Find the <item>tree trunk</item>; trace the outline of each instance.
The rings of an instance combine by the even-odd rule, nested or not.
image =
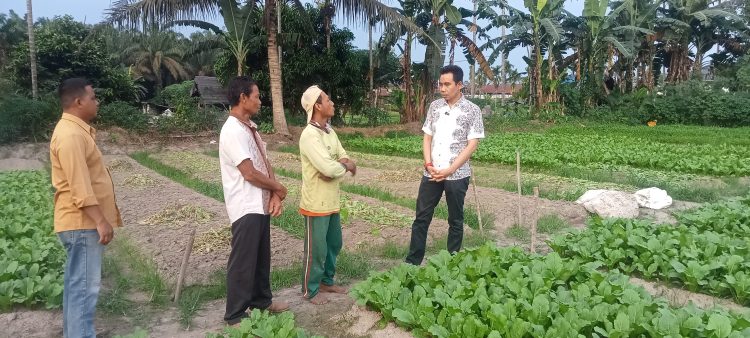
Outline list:
[[[454,65],[455,48],[456,42],[455,38],[452,38],[451,40],[451,44],[449,54],[449,63],[450,65]]]
[[[273,19],[273,15],[268,15],[267,29],[268,37],[267,45],[272,103],[273,119],[273,123],[276,133],[284,135],[290,135],[286,122],[283,105],[283,96],[281,66],[279,58],[277,42],[277,29],[276,24]],[[266,10],[276,10],[276,5],[278,0],[267,1],[267,4],[274,7]]]
[[[29,44],[29,50],[31,77],[32,93],[32,97],[36,100],[38,97],[38,82],[37,84],[38,76],[36,54],[35,36],[33,26],[32,0],[27,0],[27,24]]]
[[[402,123],[410,122],[412,118],[413,113],[413,109],[412,100],[413,100],[411,72],[411,51],[412,33],[408,31],[405,43],[403,57],[404,61],[403,70],[403,74],[405,90],[404,107],[404,112],[401,119]]]
[[[324,6],[326,14],[325,17],[325,22],[326,44],[326,50],[330,52],[331,44],[331,24],[332,20],[331,15],[332,15],[332,11],[330,7],[331,5],[329,0],[326,0]]]
[[[543,88],[542,90],[541,75],[542,60],[541,53],[541,42],[539,36],[539,28],[537,23],[534,29],[535,41],[534,52],[536,61],[534,66],[533,75],[533,90],[535,98],[535,104],[536,108],[540,108],[544,103]]]
[[[377,93],[374,93],[374,70],[373,59],[372,36],[372,20],[370,19],[368,23],[368,40],[369,62],[369,69],[368,73],[369,83],[369,92],[372,96],[370,101],[371,105],[376,104]]]

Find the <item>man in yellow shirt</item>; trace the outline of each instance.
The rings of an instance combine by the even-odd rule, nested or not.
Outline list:
[[[316,86],[311,86],[304,93],[301,100],[302,105],[306,112],[308,124],[301,134],[299,144],[302,169],[302,183],[300,205],[300,212],[305,218],[304,260],[303,265],[304,271],[302,288],[303,296],[316,305],[328,303],[328,299],[318,292],[347,293],[346,289],[334,284],[336,259],[342,247],[342,234],[339,215],[340,203],[339,181],[348,172],[356,175],[356,165],[349,158],[335,133],[328,122],[334,115],[334,104],[326,93]]]
[[[104,248],[113,238],[113,228],[123,224],[116,204],[112,179],[102,159],[102,155],[95,142],[96,130],[88,124],[97,116],[98,104],[91,82],[80,78],[73,78],[62,82],[58,90],[63,113],[52,134],[50,145],[51,179],[56,192],[54,198],[54,229],[67,252],[64,276],[63,311],[63,333],[65,338],[82,337],[95,337],[94,319],[101,278],[101,264]]]

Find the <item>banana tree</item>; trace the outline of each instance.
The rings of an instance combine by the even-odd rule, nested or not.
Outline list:
[[[706,0],[664,0],[664,6],[659,8],[660,15],[656,21],[657,25],[656,29],[660,32],[666,45],[665,51],[668,55],[668,66],[667,81],[673,83],[684,81],[688,79],[692,73],[700,73],[703,54],[707,51],[706,46],[711,47],[713,43],[709,37],[707,31],[713,31],[715,25],[719,20],[742,21],[742,19],[734,13],[712,5]],[[698,48],[695,60],[690,61],[691,43]],[[692,72],[690,68],[699,68]]]

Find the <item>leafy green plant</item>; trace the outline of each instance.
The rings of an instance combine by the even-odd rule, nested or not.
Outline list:
[[[249,318],[243,319],[238,327],[226,327],[223,334],[207,334],[207,338],[222,338],[226,337],[239,338],[253,337],[268,338],[298,338],[309,337],[303,329],[295,327],[294,315],[290,312],[286,312],[276,315],[272,315],[265,311],[254,309],[250,314]]]
[[[588,262],[596,262],[610,269],[617,269],[627,274],[636,273],[646,279],[657,279],[684,286],[690,291],[708,293],[713,295],[732,297],[740,304],[750,304],[750,267],[746,264],[750,259],[750,242],[741,230],[747,225],[738,224],[733,216],[721,217],[714,212],[729,207],[725,202],[679,216],[686,223],[676,226],[665,224],[654,224],[648,221],[612,219],[595,219],[591,221],[587,230],[577,233],[571,233],[553,238],[548,243],[554,251],[565,257],[573,257]],[[745,206],[740,203],[735,206],[737,211],[729,211],[727,215],[738,215]]]
[[[149,126],[149,117],[139,109],[127,103],[119,101],[117,101],[100,107],[97,117],[97,122],[104,126],[117,126],[122,128],[139,132],[143,132],[147,130]]]
[[[0,173],[0,217],[0,281],[0,310],[7,310],[16,305],[32,306],[41,304],[46,308],[58,308],[62,302],[63,280],[63,268],[65,260],[65,252],[54,233],[52,224],[53,218],[53,195],[48,175],[41,171],[17,171]]]
[[[681,144],[648,142],[638,138],[614,135],[587,134],[583,135],[524,133],[489,134],[472,158],[481,162],[515,164],[515,150],[521,148],[523,165],[544,168],[552,168],[568,165],[624,165],[633,167],[673,171],[683,173],[719,175],[750,175],[750,163],[746,156],[750,151],[750,146],[703,144]],[[407,138],[392,139],[386,138],[347,138],[343,140],[347,149],[384,154],[402,154],[406,156],[421,156],[422,144],[421,137],[414,136]]]
[[[576,259],[564,259],[554,252],[546,256],[529,255],[516,248],[497,248],[490,244],[451,255],[446,250],[430,258],[424,267],[403,264],[385,272],[374,274],[353,288],[352,293],[360,305],[367,305],[381,312],[385,318],[411,330],[415,336],[455,337],[657,337],[675,336],[710,337],[743,337],[750,334],[750,322],[747,318],[729,313],[722,309],[700,310],[692,306],[671,309],[664,300],[651,298],[644,289],[630,284],[626,276],[616,273],[597,271],[598,264],[584,264]]]

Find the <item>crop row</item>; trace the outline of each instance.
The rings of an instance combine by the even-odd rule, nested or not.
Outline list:
[[[376,274],[354,287],[352,293],[360,304],[370,306],[383,313],[384,317],[410,329],[415,336],[458,337],[677,337],[747,337],[750,333],[750,321],[746,318],[718,309],[700,310],[692,306],[672,308],[663,300],[653,298],[641,288],[628,283],[628,278],[620,273],[596,271],[596,264],[584,264],[578,259],[564,259],[555,253],[544,256],[529,255],[516,248],[497,249],[489,244],[478,248],[466,250],[453,255],[444,252],[432,257],[424,268],[404,264],[385,272]]]
[[[48,308],[60,307],[62,301],[63,281],[63,267],[65,259],[65,252],[53,232],[53,193],[48,175],[42,171],[0,172],[0,247],[0,309],[7,310],[14,305],[22,304],[26,306],[43,305]]]
[[[473,158],[482,162],[511,164],[515,163],[515,150],[521,148],[523,164],[532,166],[550,168],[573,164],[582,165],[624,165],[634,167],[687,173],[717,175],[750,175],[750,158],[746,156],[750,151],[749,146],[718,144],[686,144],[658,143],[625,136],[588,134],[547,134],[525,133],[504,133],[490,135],[484,139]],[[374,138],[348,137],[344,139],[347,149],[392,155],[419,156],[421,153],[422,141],[420,136],[393,138]]]

